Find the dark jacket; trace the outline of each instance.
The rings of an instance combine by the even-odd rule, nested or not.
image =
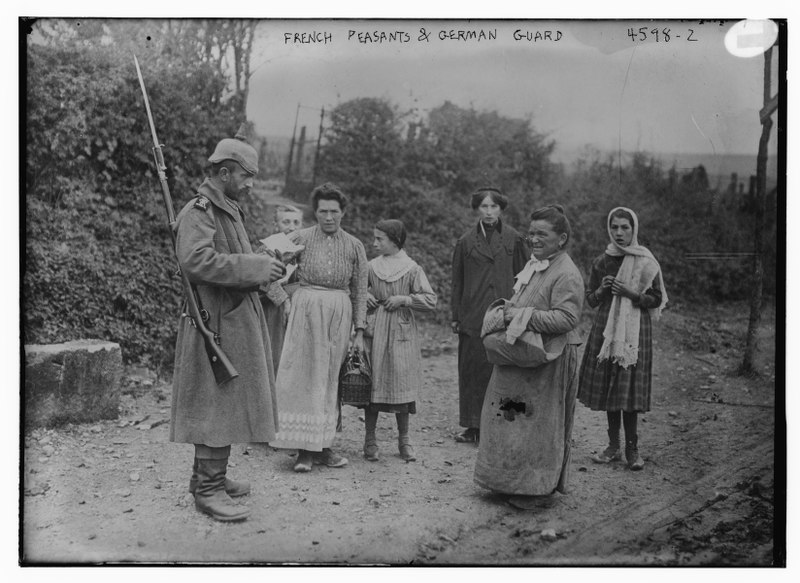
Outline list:
[[[198,195],[181,210],[176,221],[177,238],[176,251],[181,269],[196,286],[202,307],[210,313],[209,327],[220,334],[222,348],[240,375],[221,386],[216,384],[201,337],[192,326],[189,318],[182,317],[179,326],[176,348],[170,433],[170,441],[222,447],[234,443],[267,442],[273,439],[277,428],[277,412],[270,342],[262,307],[256,292],[258,285],[268,283],[271,259],[265,255],[255,255],[252,251],[239,208],[207,180],[199,188]]]
[[[515,229],[499,221],[490,241],[485,240],[479,222],[457,241],[453,255],[452,266],[452,290],[451,305],[453,321],[459,321],[459,332],[473,336],[479,336],[484,315],[489,305],[498,298],[510,299],[513,294],[514,276],[522,270],[529,258],[530,253],[523,237]]]

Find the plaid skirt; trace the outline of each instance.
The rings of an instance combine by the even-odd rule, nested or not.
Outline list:
[[[601,303],[586,343],[579,378],[578,400],[590,409],[598,411],[614,411],[645,412],[650,410],[652,375],[652,328],[649,310],[640,310],[640,326],[638,360],[636,365],[623,368],[609,359],[599,362],[597,358],[603,343],[603,334],[610,309],[611,301]]]

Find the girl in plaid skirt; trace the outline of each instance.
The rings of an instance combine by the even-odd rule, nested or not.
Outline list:
[[[648,249],[638,243],[638,218],[632,209],[618,207],[609,212],[607,224],[610,241],[604,253],[593,261],[585,298],[589,305],[598,309],[586,346],[581,366],[578,396],[579,401],[591,409],[607,412],[609,445],[602,453],[591,458],[598,463],[607,463],[621,459],[620,428],[624,424],[626,461],[631,470],[640,470],[645,466],[638,450],[637,413],[650,411],[652,372],[652,321],[658,319],[668,299],[659,264]]]

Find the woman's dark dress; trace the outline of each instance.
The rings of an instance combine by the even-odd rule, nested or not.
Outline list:
[[[586,300],[590,306],[599,308],[586,344],[580,371],[578,400],[592,410],[641,412],[650,411],[652,375],[652,328],[649,310],[661,304],[662,297],[657,281],[643,295],[643,302],[633,302],[634,307],[640,308],[639,352],[637,364],[625,369],[608,359],[598,363],[597,358],[603,343],[603,336],[613,297],[610,289],[598,299],[595,293],[605,275],[616,276],[622,263],[624,256],[610,256],[604,253],[593,261],[590,278],[586,291]]]

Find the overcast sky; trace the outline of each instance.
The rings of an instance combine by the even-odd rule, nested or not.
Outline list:
[[[248,114],[261,134],[291,136],[298,102],[302,104],[299,125],[307,125],[309,137],[317,134],[319,111],[355,97],[383,97],[405,109],[427,110],[449,100],[463,107],[492,110],[514,117],[532,117],[534,127],[556,140],[559,151],[577,150],[588,144],[602,149],[715,154],[755,154],[761,129],[757,111],[762,107],[763,56],[748,58],[733,56],[725,47],[725,35],[736,22],[701,21],[479,20],[466,21],[420,20],[270,20],[261,22],[252,62],[253,69]],[[458,30],[497,34],[495,39],[458,40]],[[376,32],[403,32],[393,41],[371,42]],[[456,38],[439,39],[441,31],[456,34]],[[430,40],[420,40],[422,27]],[[627,33],[634,27],[636,41]],[[295,42],[313,38],[319,42]],[[652,29],[660,30],[657,41]]]

